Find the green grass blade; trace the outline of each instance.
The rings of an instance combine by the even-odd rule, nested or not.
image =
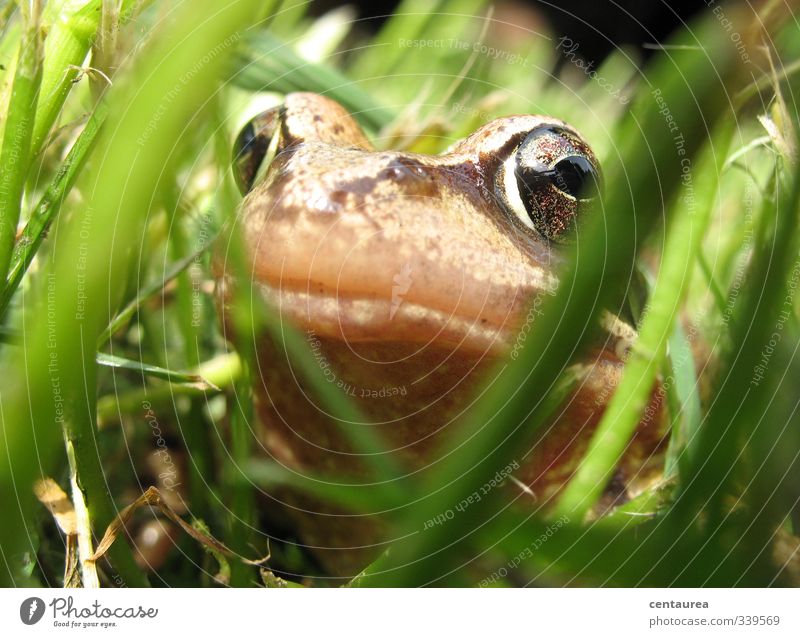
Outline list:
[[[185,385],[199,392],[220,391],[219,387],[210,380],[203,377],[201,373],[172,370],[111,354],[98,352],[96,356],[96,364],[109,368],[122,369],[136,372],[142,377],[147,376],[168,381],[174,385]],[[19,345],[21,338],[20,334],[5,327],[0,333],[0,342]],[[202,364],[197,369],[203,369]]]
[[[366,484],[358,482],[342,482],[340,478],[323,476],[296,472],[271,461],[250,459],[245,465],[244,474],[268,491],[277,487],[288,487],[317,497],[322,501],[338,505],[348,511],[362,513],[366,515],[380,513],[392,507],[394,502],[385,498],[374,483]]]
[[[63,107],[65,102],[81,71],[82,66],[98,31],[101,13],[101,0],[92,0],[76,11],[66,16],[57,16],[50,26],[45,47],[45,61],[42,77],[40,98],[36,111],[32,142],[32,155],[38,155],[44,146],[48,136]],[[154,1],[152,0],[122,0],[120,14],[122,23],[132,18]]]
[[[102,102],[93,113],[81,134],[74,144],[52,182],[47,189],[34,210],[14,248],[6,284],[0,297],[0,317],[5,313],[26,272],[58,213],[65,198],[70,191],[90,155],[107,112],[106,106]]]
[[[305,61],[272,34],[265,32],[259,32],[250,38],[245,46],[238,53],[234,67],[243,69],[232,78],[234,85],[253,91],[274,91],[284,93],[295,91],[310,91],[324,94],[345,106],[362,125],[375,132],[392,121],[395,114],[389,108],[385,107],[341,73],[329,67]]]
[[[173,384],[161,384],[157,386],[139,388],[103,396],[98,399],[97,411],[98,427],[104,428],[120,421],[120,417],[140,409],[143,402],[148,402],[155,408],[169,408],[177,396],[204,396],[208,390],[191,383]],[[208,385],[217,390],[230,389],[242,376],[242,365],[238,355],[231,353],[220,355],[203,363],[187,373],[203,379]]]
[[[107,353],[97,353],[97,363],[102,366],[138,372],[142,376],[148,376],[168,381],[173,384],[189,385],[200,391],[219,390],[213,383],[198,374],[189,372],[171,370]]]
[[[219,233],[217,231],[208,243],[198,248],[193,252],[172,264],[165,271],[162,279],[156,280],[140,289],[136,296],[118,313],[101,334],[98,340],[98,348],[103,345],[119,330],[130,321],[146,300],[164,289],[167,284],[196,262],[198,258],[209,250]]]
[[[0,280],[4,279],[8,271],[21,212],[22,197],[30,163],[33,126],[31,115],[36,110],[42,74],[43,36],[41,25],[41,0],[36,0],[23,9],[23,25],[18,58],[6,118],[0,158]]]
[[[800,469],[796,452],[800,437],[793,377],[798,371],[794,323],[793,291],[797,283],[797,229],[800,225],[800,169],[796,163],[788,174],[775,177],[776,198],[766,198],[744,295],[736,309],[731,327],[731,346],[723,357],[717,388],[695,451],[691,454],[670,520],[678,528],[697,527],[706,541],[703,552],[694,555],[686,567],[712,585],[742,584],[760,586],[774,581],[775,575],[770,554],[775,532],[789,515],[798,496],[796,483]],[[699,510],[705,512],[701,521],[698,517]]]
[[[686,333],[680,323],[676,322],[669,343],[669,355],[664,376],[672,421],[670,426],[671,434],[670,442],[665,460],[665,477],[670,478],[676,476],[683,460],[688,441],[696,440],[702,420],[701,402],[699,381],[695,369],[695,362],[691,344],[696,340],[698,327],[694,324],[690,325],[690,338]]]
[[[703,239],[710,222],[717,191],[718,178],[727,155],[733,128],[727,125],[717,142],[709,147],[714,161],[709,171],[701,158],[697,163],[697,174],[704,175],[705,183],[690,183],[678,199],[670,222],[658,275],[638,339],[632,350],[621,379],[597,429],[577,473],[570,482],[554,511],[554,516],[567,515],[579,520],[591,509],[604,490],[644,413],[663,360],[676,317],[683,302]],[[688,165],[691,173],[691,157],[678,155],[674,161],[681,166]]]

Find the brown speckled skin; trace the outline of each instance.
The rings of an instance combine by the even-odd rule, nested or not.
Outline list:
[[[566,124],[530,114],[494,120],[441,156],[374,151],[352,118],[337,104],[313,93],[286,96],[281,148],[263,181],[244,198],[240,220],[258,291],[280,308],[281,317],[302,330],[328,378],[349,393],[411,471],[436,461],[438,444],[470,409],[477,389],[515,341],[531,303],[555,290],[562,260],[557,247],[531,232],[499,206],[494,190],[495,174],[504,158],[536,126]],[[362,464],[344,443],[317,400],[309,394],[287,360],[281,343],[261,342],[256,382],[260,435],[266,454],[296,471],[330,475],[363,474]],[[621,369],[619,339],[611,336],[581,364],[583,381],[513,476],[535,492],[537,507],[559,489],[572,472],[618,380]],[[283,512],[331,575],[356,574],[390,537],[379,520],[337,512],[298,494],[277,491],[269,495],[285,504]],[[627,484],[660,453],[664,422],[657,398],[651,405],[657,416],[644,422],[619,469],[618,481]],[[221,271],[219,280],[223,298],[231,298],[224,289],[234,283]]]

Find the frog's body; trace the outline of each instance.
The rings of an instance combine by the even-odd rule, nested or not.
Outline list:
[[[514,176],[523,173],[527,166],[509,171],[509,161],[529,139],[536,144],[525,161],[551,169],[569,152],[580,178],[597,162],[577,132],[558,120],[526,115],[494,120],[442,156],[374,151],[352,118],[335,102],[314,94],[287,95],[283,109],[270,114],[271,136],[279,129],[278,154],[259,183],[248,183],[255,171],[246,165],[241,224],[257,290],[280,311],[282,318],[300,329],[329,381],[351,396],[408,470],[419,470],[436,461],[438,446],[473,406],[479,386],[489,381],[492,368],[532,329],[545,297],[555,292],[563,259],[555,242],[568,232],[587,202],[575,195],[575,178],[565,186],[552,171],[533,175],[534,191],[514,191]],[[281,343],[258,343],[260,367],[256,384],[261,440],[267,453],[293,470],[326,475],[361,474],[364,467],[288,361]],[[514,474],[515,482],[531,490],[540,506],[568,480],[616,384],[633,330],[619,320],[580,366],[581,383]],[[296,522],[301,541],[312,547],[328,572],[354,574],[377,549],[364,548],[386,540],[376,520],[331,511],[295,494],[276,494]],[[625,486],[660,449],[663,432],[661,416],[641,426],[619,470],[619,484]],[[250,130],[247,144],[265,149],[269,142]],[[532,200],[536,207],[527,218],[519,206],[529,207]],[[232,281],[221,274],[222,292]]]

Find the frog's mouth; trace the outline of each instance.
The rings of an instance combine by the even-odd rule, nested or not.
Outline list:
[[[414,285],[411,274],[401,272],[396,278],[390,295],[380,296],[375,294],[349,293],[341,289],[332,290],[310,281],[297,282],[286,280],[273,282],[255,281],[256,288],[265,302],[278,310],[281,318],[307,333],[343,341],[356,346],[360,343],[393,342],[413,344],[420,348],[436,346],[483,356],[499,357],[507,354],[516,341],[524,341],[547,294],[520,290],[501,311],[495,306],[490,313],[469,313],[470,304],[448,308],[439,308],[407,298],[410,287]]]

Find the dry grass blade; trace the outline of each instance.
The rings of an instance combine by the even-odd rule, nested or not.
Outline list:
[[[224,544],[209,534],[204,534],[181,518],[164,500],[159,490],[151,485],[139,498],[123,509],[120,513],[109,525],[91,560],[95,562],[104,556],[127,525],[134,513],[139,509],[145,506],[157,507],[164,516],[176,524],[191,537],[203,546],[231,558],[235,558],[245,564],[255,566],[261,566],[269,560],[270,555],[254,560],[247,559],[230,549]]]
[[[77,536],[68,534],[67,538],[63,586],[65,588],[83,588],[83,582],[81,577],[80,564],[78,553],[78,547]]]

